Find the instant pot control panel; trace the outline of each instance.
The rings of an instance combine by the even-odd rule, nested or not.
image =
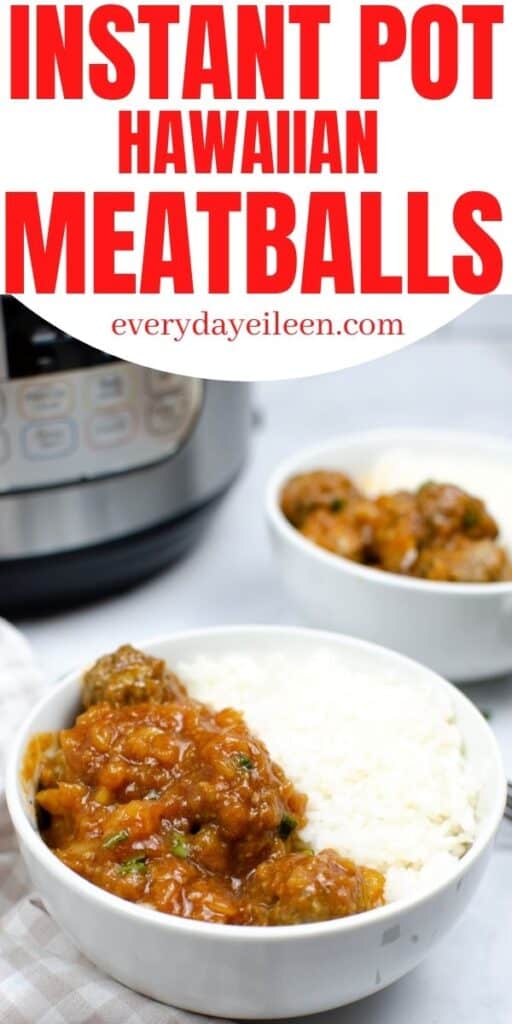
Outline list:
[[[144,467],[174,455],[190,436],[202,406],[204,386],[200,380],[162,373],[119,361],[85,345],[44,322],[11,297],[3,297],[0,324],[0,493],[42,488],[88,480]]]

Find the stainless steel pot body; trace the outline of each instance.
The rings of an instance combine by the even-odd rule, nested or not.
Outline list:
[[[169,529],[211,505],[233,481],[245,459],[249,435],[250,405],[247,385],[185,378],[114,360],[63,334],[37,318],[13,299],[4,298],[0,329],[0,571],[25,561],[54,558],[123,542],[125,553],[130,538],[165,530],[169,541]],[[167,543],[163,561],[172,557],[173,544]]]

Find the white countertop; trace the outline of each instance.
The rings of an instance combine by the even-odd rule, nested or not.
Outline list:
[[[177,629],[229,623],[294,623],[297,617],[287,602],[273,568],[262,511],[263,484],[277,460],[303,445],[345,430],[401,424],[491,430],[512,435],[512,342],[504,336],[493,343],[461,338],[453,331],[369,366],[318,379],[257,386],[254,398],[261,422],[255,430],[252,455],[246,470],[223,504],[201,544],[180,564],[132,591],[65,614],[19,623],[47,674],[53,678],[123,642],[140,642]],[[512,1019],[512,984],[510,980],[510,937],[512,933],[512,824],[503,824],[494,861],[470,910],[453,932],[412,975],[365,1002],[315,1018],[323,1024],[509,1024]],[[467,690],[480,706],[488,709],[506,758],[508,774],[512,779],[512,678]]]

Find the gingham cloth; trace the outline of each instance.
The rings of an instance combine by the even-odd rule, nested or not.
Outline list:
[[[0,1024],[192,1024],[205,1018],[167,1007],[132,992],[104,975],[83,956],[52,920],[38,895],[30,891],[28,880],[21,861],[5,804],[3,785],[3,759],[6,746],[17,724],[44,688],[44,682],[34,663],[29,647],[19,633],[0,619]]]

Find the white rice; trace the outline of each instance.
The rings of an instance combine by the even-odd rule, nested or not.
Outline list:
[[[431,453],[404,448],[391,449],[377,459],[371,470],[357,479],[361,489],[371,497],[401,489],[414,490],[428,480],[453,484],[484,500],[488,508],[500,527],[500,540],[512,554],[512,518],[510,512],[512,505],[512,473],[506,462],[476,454],[465,454],[459,453],[455,456],[437,451]]]
[[[230,706],[242,711],[251,730],[265,743],[273,759],[282,766],[293,782],[308,798],[308,822],[302,837],[317,850],[333,848],[344,856],[382,871],[386,877],[386,899],[395,901],[450,874],[457,861],[473,843],[477,829],[478,781],[472,776],[449,697],[415,680],[413,684],[387,671],[374,675],[344,664],[342,655],[320,648],[304,657],[283,654],[198,656],[175,667],[192,696],[218,709]]]

